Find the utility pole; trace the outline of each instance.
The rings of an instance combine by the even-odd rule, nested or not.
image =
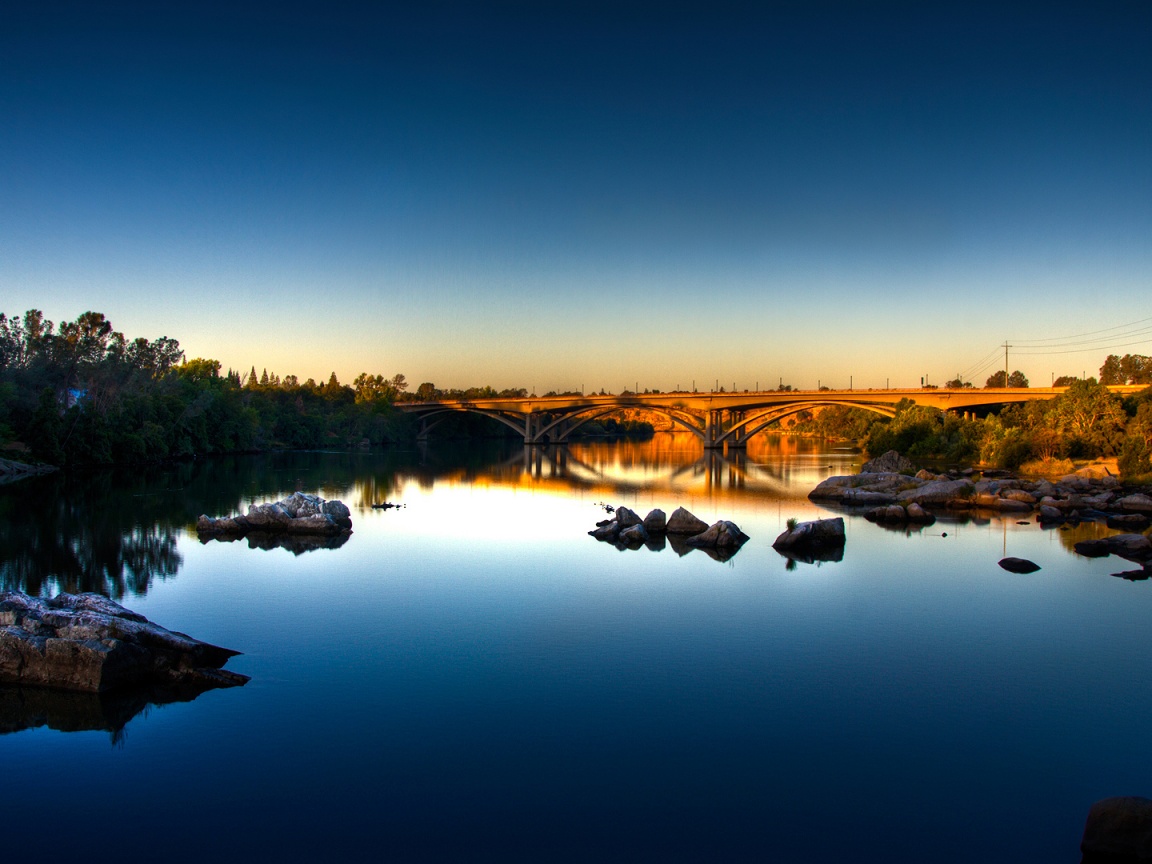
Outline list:
[[[1005,377],[1004,386],[1007,387],[1008,385],[1009,371],[1008,350],[1011,346],[1005,341],[1004,345],[1005,353]]]

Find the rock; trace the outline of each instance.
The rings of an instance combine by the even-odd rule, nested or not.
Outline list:
[[[1114,554],[1129,560],[1142,561],[1152,556],[1152,541],[1142,534],[1128,533],[1115,535],[1105,539],[1110,551]]]
[[[614,521],[610,521],[605,524],[598,527],[594,530],[587,533],[591,536],[598,540],[607,541],[615,541],[621,530],[620,524]]]
[[[1147,563],[1141,569],[1135,570],[1112,573],[1111,575],[1115,577],[1122,578],[1129,581],[1145,581],[1152,577],[1152,570]]]
[[[1079,469],[1075,472],[1075,476],[1092,480],[1102,480],[1112,476],[1110,471],[1105,465],[1099,464],[1092,464]]]
[[[1152,861],[1152,800],[1141,797],[1115,797],[1098,801],[1090,808],[1081,842],[1082,864],[1133,864]]]
[[[844,521],[842,517],[802,522],[780,534],[773,543],[773,547],[778,550],[816,550],[844,545],[845,541]]]
[[[616,520],[622,529],[637,525],[642,524],[642,519],[632,510],[624,506],[620,506],[615,510]]]
[[[642,523],[646,531],[650,534],[663,534],[667,529],[666,515],[662,509],[653,509],[647,514]]]
[[[1037,498],[1033,495],[1021,489],[1007,489],[1000,492],[1002,499],[1026,504],[1030,506],[1037,504]]]
[[[744,534],[735,523],[721,519],[701,533],[688,538],[686,542],[691,546],[727,549],[738,548],[749,539],[748,535]]]
[[[250,505],[247,514],[214,519],[205,515],[199,517],[196,525],[198,533],[205,536],[236,537],[254,530],[269,533],[292,533],[318,535],[333,535],[350,532],[352,524],[349,508],[341,501],[326,501],[318,496],[297,492],[281,501]]]
[[[1115,554],[1126,559],[1141,562],[1152,557],[1152,541],[1147,537],[1141,534],[1129,534],[1114,535],[1103,539],[1081,541],[1075,544],[1074,548],[1077,553],[1087,557],[1103,557],[1110,554]]]
[[[706,530],[709,526],[701,520],[682,507],[678,507],[667,520],[667,534],[696,535]]]
[[[53,599],[43,599],[13,591],[0,593],[0,682],[94,692],[129,686],[186,681],[218,688],[246,684],[248,677],[219,668],[238,652],[205,643],[164,628],[98,594],[61,594]]]
[[[850,504],[894,504],[896,500],[895,494],[888,492],[876,491],[855,488],[845,490],[843,495],[840,499],[841,503]]]
[[[1039,509],[1039,518],[1042,523],[1054,523],[1063,522],[1065,519],[1064,513],[1060,510],[1054,507],[1047,505],[1042,505]]]
[[[1034,505],[1020,500],[1008,498],[999,498],[996,504],[996,509],[1002,512],[1030,512]]]
[[[858,479],[858,475],[838,475],[827,478],[819,483],[808,495],[809,499],[831,499],[840,500],[848,489],[853,488]]]
[[[906,458],[902,456],[895,450],[891,450],[865,463],[860,470],[860,474],[870,474],[884,472],[891,472],[911,475],[917,471],[916,465]]]
[[[1121,530],[1125,529],[1141,531],[1149,527],[1152,521],[1148,516],[1138,513],[1117,515],[1115,514],[1108,516],[1106,521],[1107,527]]]
[[[1147,513],[1152,514],[1152,498],[1146,495],[1137,493],[1120,499],[1113,503],[1115,507],[1120,510],[1132,512]]]
[[[1086,557],[1092,558],[1105,557],[1111,554],[1106,540],[1096,539],[1090,540],[1080,541],[1074,544],[1074,549],[1076,553]]]
[[[970,481],[962,479],[943,481],[933,481],[914,489],[909,489],[897,494],[896,498],[898,503],[917,503],[923,505],[941,505],[951,507],[967,507],[971,505],[974,492],[974,486]]]
[[[1040,566],[1027,559],[1012,557],[1007,557],[1000,560],[998,563],[1000,567],[1010,572],[1022,574],[1035,572],[1041,569]]]
[[[908,519],[913,522],[920,524],[929,525],[933,524],[936,520],[935,516],[928,512],[920,505],[916,503],[911,503],[905,509]]]
[[[618,543],[629,545],[642,545],[650,538],[642,523],[637,523],[621,529],[616,539]]]

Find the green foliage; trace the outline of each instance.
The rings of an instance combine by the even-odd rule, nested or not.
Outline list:
[[[1100,383],[1107,385],[1130,384],[1152,384],[1152,356],[1127,354],[1122,357],[1115,355],[1109,355],[1100,369]]]
[[[219,360],[197,358],[184,362],[178,341],[167,338],[126,340],[102,314],[89,312],[56,328],[35,309],[18,319],[0,315],[0,440],[14,438],[28,444],[36,458],[59,466],[148,462],[203,453],[242,452],[276,446],[303,448],[393,441],[412,436],[412,420],[395,412],[388,400],[370,400],[358,405],[354,389],[340,385],[334,373],[324,387],[267,371],[258,377],[254,366],[244,380],[231,370],[221,377]],[[392,393],[407,385],[400,374],[385,382]]]
[[[865,437],[877,417],[875,413],[862,409],[838,405],[833,405],[802,412],[797,415],[797,421],[794,427],[795,431],[837,439],[860,439]]]
[[[795,530],[798,525],[798,520],[794,517],[789,517],[786,522],[786,526],[789,531]]]
[[[978,421],[965,420],[960,416],[933,408],[916,405],[909,400],[901,400],[897,407],[897,415],[892,421],[873,423],[865,442],[865,448],[869,454],[876,455],[892,450],[913,458],[944,458],[952,460],[970,460],[978,454],[980,447],[980,431]]]

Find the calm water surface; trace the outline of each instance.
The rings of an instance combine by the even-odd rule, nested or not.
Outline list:
[[[1152,585],[1111,577],[1131,564],[1075,557],[1070,544],[1102,528],[1060,532],[998,518],[939,523],[917,532],[892,531],[850,516],[843,561],[793,564],[770,548],[787,519],[829,515],[804,497],[822,477],[855,471],[860,457],[810,440],[754,438],[746,459],[702,459],[694,439],[660,434],[650,442],[574,445],[559,453],[494,447],[401,454],[287,454],[215,460],[149,471],[28,480],[0,489],[0,584],[40,593],[97,589],[169,628],[245,652],[227,667],[252,676],[248,685],[146,710],[124,723],[112,709],[31,706],[28,695],[0,690],[0,729],[21,729],[0,736],[3,812],[20,837],[114,848],[121,859],[479,861],[1076,862],[1084,817],[1093,800],[1114,794],[1152,795],[1152,754],[1145,729],[1152,712]],[[354,533],[340,548],[307,551],[199,541],[189,527],[200,512],[219,515],[299,490],[344,500],[353,509]],[[732,519],[753,539],[727,562],[696,552],[621,550],[587,537],[607,503]],[[995,564],[1004,554],[1030,558],[1044,569],[1028,576],[1008,574]],[[405,506],[385,512],[368,505],[386,500]]]

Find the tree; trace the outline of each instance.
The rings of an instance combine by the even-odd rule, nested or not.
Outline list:
[[[1057,387],[1065,387],[1070,386],[1079,379],[1075,376],[1064,375],[1066,376],[1061,376],[1055,379],[1052,386]]]
[[[386,380],[380,375],[370,375],[366,373],[362,373],[354,380],[353,387],[355,394],[355,402],[360,404],[384,401],[391,401],[394,397],[394,391],[390,382]]]
[[[963,389],[972,388],[975,386],[969,381],[965,381],[958,373],[955,378],[946,382],[943,386],[947,389]]]
[[[193,382],[200,382],[218,378],[221,366],[220,361],[212,359],[196,358],[182,363],[177,369],[177,374],[181,377]]]
[[[1052,402],[1048,420],[1064,438],[1068,455],[1090,457],[1115,453],[1123,436],[1125,426],[1128,420],[1119,397],[1107,390],[1104,385],[1086,381],[1077,381]]]
[[[984,388],[1001,388],[1005,387],[1024,388],[1030,387],[1028,380],[1021,371],[1017,370],[1013,372],[1008,377],[1003,370],[1001,370],[988,377]]]
[[[416,401],[432,401],[438,398],[438,393],[434,384],[430,382],[425,382],[420,384],[415,393]]]

